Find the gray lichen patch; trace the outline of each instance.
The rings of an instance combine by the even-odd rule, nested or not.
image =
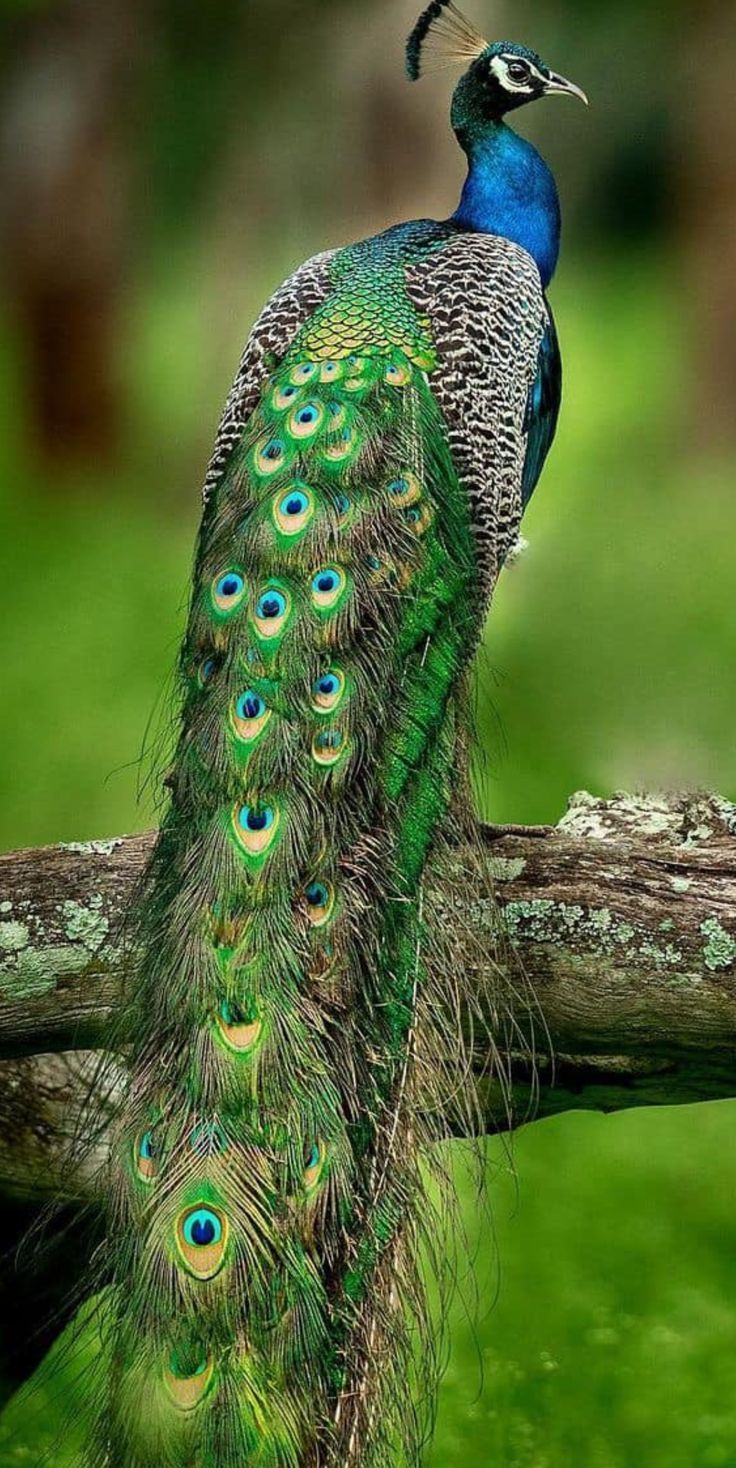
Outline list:
[[[700,926],[700,930],[706,940],[703,946],[703,958],[706,968],[713,972],[728,968],[736,963],[736,940],[722,925],[716,917],[711,917],[703,921]]]
[[[591,908],[548,899],[509,902],[504,909],[506,928],[512,943],[528,942],[555,946],[568,951],[581,947],[601,958],[612,958],[619,962],[662,970],[677,968],[683,963],[684,956],[676,942],[655,940],[647,930],[617,918],[606,908]]]
[[[16,1000],[29,1000],[54,991],[56,984],[56,976],[52,971],[44,954],[27,950],[19,955],[17,963],[12,971],[12,976],[6,976],[2,986]],[[0,973],[0,981],[4,977]]]
[[[104,942],[109,930],[109,922],[102,909],[102,898],[97,894],[91,898],[87,906],[70,900],[63,903],[62,908],[65,935],[72,942],[79,942],[91,953],[96,952]]]
[[[0,925],[0,950],[8,954],[14,954],[27,947],[29,940],[29,929],[25,924],[15,921],[3,921]]]
[[[680,876],[673,876],[671,879],[672,886],[674,891],[680,893],[684,893],[688,891],[692,884],[692,879]]]
[[[123,844],[123,838],[112,838],[104,840],[99,839],[82,842],[59,843],[60,849],[82,855],[90,855],[111,856],[117,848]]]
[[[527,863],[524,858],[512,858],[491,857],[487,858],[487,867],[490,874],[496,881],[507,882],[518,880],[526,869]]]
[[[567,835],[578,838],[606,840],[618,839],[629,835],[639,838],[672,834],[674,840],[680,833],[682,818],[681,813],[666,794],[629,794],[619,791],[610,799],[601,799],[585,791],[579,791],[570,798],[567,812],[559,824],[559,829]]]
[[[714,802],[715,808],[727,831],[732,835],[736,836],[736,805],[722,797],[715,797]]]

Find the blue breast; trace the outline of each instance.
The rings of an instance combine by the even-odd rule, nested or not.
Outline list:
[[[544,288],[551,282],[559,256],[561,224],[559,198],[552,172],[534,147],[503,124],[494,124],[480,137],[475,139],[469,157],[470,166],[460,203],[453,219],[465,229],[503,236],[523,247],[536,260]]]

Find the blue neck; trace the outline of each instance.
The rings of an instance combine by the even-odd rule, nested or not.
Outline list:
[[[501,122],[488,124],[471,138],[462,139],[469,161],[469,172],[454,220],[465,229],[503,236],[523,247],[537,262],[544,289],[548,286],[554,273],[559,255],[561,222],[559,200],[555,183],[550,169],[533,146]]]

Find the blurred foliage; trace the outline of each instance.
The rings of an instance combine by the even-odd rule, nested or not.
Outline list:
[[[182,628],[201,474],[242,341],[264,298],[303,255],[410,213],[448,210],[462,172],[445,124],[448,77],[401,89],[399,43],[416,10],[409,0],[325,3],[160,0],[148,9],[130,4],[135,42],[119,112],[126,176],[116,356],[122,434],[115,459],[56,463],[35,446],[30,347],[14,305],[12,268],[0,331],[0,613],[3,629],[3,717],[0,723],[0,842],[5,847],[140,829],[156,817],[150,791],[136,804],[146,721],[155,709],[148,748],[163,761],[155,730],[166,731],[165,692]],[[566,399],[559,441],[525,526],[531,549],[502,579],[480,662],[478,716],[485,754],[478,767],[479,804],[496,820],[556,820],[572,790],[665,785],[710,786],[735,797],[733,639],[734,451],[704,452],[691,431],[698,389],[690,333],[697,299],[673,188],[678,176],[678,52],[692,33],[654,3],[615,6],[551,0],[540,17],[526,0],[497,26],[531,42],[594,94],[590,116],[540,108],[524,122],[555,163],[566,207],[568,249],[553,293],[566,358]],[[608,1118],[573,1116],[529,1128],[515,1140],[515,1184],[500,1144],[489,1145],[498,1239],[480,1238],[482,1297],[499,1302],[473,1329],[459,1306],[431,1464],[536,1468],[729,1468],[736,1460],[736,1421],[729,1367],[736,1343],[731,1207],[733,1106]],[[17,1397],[0,1425],[0,1464],[39,1464],[44,1444],[56,1468],[74,1464],[74,1439],[57,1444],[61,1403],[83,1412],[86,1355],[26,1402]],[[11,77],[71,0],[2,7],[5,77]]]

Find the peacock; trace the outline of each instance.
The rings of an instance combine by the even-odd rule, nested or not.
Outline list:
[[[557,264],[561,217],[553,175],[534,148],[505,124],[506,114],[544,95],[584,95],[522,44],[486,42],[450,0],[432,0],[407,42],[407,73],[416,81],[430,58],[468,63],[452,102],[452,126],[470,165],[460,201],[449,220],[418,220],[308,261],[270,299],[246,344],[208,469],[187,629],[178,667],[181,719],[160,835],[133,913],[135,958],[122,1025],[131,1070],[114,1131],[102,1271],[103,1363],[86,1460],[88,1468],[384,1468],[419,1463],[430,1417],[438,1349],[427,1298],[426,1256],[439,1256],[446,1177],[431,1177],[438,1139],[478,1127],[478,1105],[459,1017],[473,1006],[471,983],[454,958],[451,920],[436,922],[426,893],[429,867],[451,868],[453,846],[472,826],[467,759],[473,729],[469,667],[498,574],[518,540],[519,524],[555,436],[561,393],[560,349],[545,293]]]

